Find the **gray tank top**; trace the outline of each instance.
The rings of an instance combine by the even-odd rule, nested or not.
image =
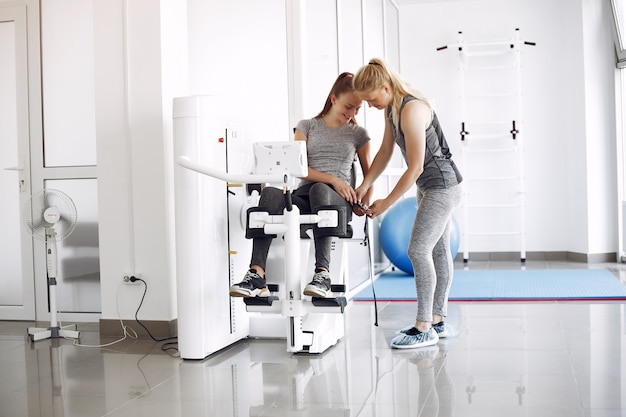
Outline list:
[[[424,160],[424,169],[421,175],[417,178],[416,184],[419,190],[425,190],[431,188],[449,188],[462,182],[462,176],[452,159],[452,155],[438,120],[437,115],[433,113],[433,119],[426,131],[426,146]],[[391,116],[391,105],[387,109],[387,117],[391,125],[394,140],[401,149],[405,162],[407,161],[406,148],[406,144],[400,121],[397,130]],[[401,106],[400,115],[406,103],[417,98],[410,96],[405,97]]]

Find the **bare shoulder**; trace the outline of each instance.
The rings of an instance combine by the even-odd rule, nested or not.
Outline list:
[[[406,103],[402,112],[401,117],[403,126],[406,126],[410,124],[416,126],[421,126],[425,129],[430,125],[432,117],[432,110],[427,104],[420,100],[412,100]]]

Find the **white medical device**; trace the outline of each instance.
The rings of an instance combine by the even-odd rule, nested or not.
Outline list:
[[[254,143],[253,145],[256,169],[255,167],[255,174],[278,174],[289,175],[293,177],[305,177],[308,173],[308,168],[306,150],[306,143],[303,141],[292,141],[274,142]]]
[[[233,240],[245,238],[244,231],[233,230],[230,220],[238,216],[231,211],[230,203],[245,187],[223,189],[237,183],[255,184],[268,183],[281,186],[289,199],[294,179],[307,175],[306,143],[301,141],[267,142],[254,144],[255,174],[236,174],[227,172],[225,144],[229,141],[206,101],[211,99],[205,96],[175,98],[174,105],[176,244],[176,263],[178,302],[178,331],[179,351],[182,359],[201,359],[245,337],[287,337],[287,352],[321,353],[344,336],[343,312],[347,304],[345,297],[339,297],[328,300],[303,297],[300,238],[300,224],[315,224],[319,227],[337,227],[337,213],[332,209],[313,214],[301,214],[297,206],[289,204],[282,215],[274,215],[258,210],[251,214],[249,227],[259,229],[268,234],[281,235],[284,239],[284,288],[280,290],[281,297],[230,298],[227,288],[243,277],[250,259],[249,250],[242,253],[232,245]],[[238,247],[249,248],[249,244],[240,243]]]
[[[175,264],[177,305],[178,349],[183,359],[201,359],[249,336],[249,320],[243,304],[227,297],[232,277],[245,275],[249,243],[244,236],[245,227],[237,220],[242,205],[246,203],[246,191],[240,184],[235,184],[212,178],[174,164],[175,223]],[[218,172],[227,172],[229,164],[237,157],[236,140],[230,142],[231,150],[227,152],[228,132],[227,123],[217,117],[220,102],[217,97],[203,96],[175,98],[173,105],[174,155],[187,155],[189,164],[201,167],[209,167]]]

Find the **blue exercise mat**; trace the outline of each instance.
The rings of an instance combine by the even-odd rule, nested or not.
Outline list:
[[[549,270],[456,270],[449,296],[450,301],[511,300],[597,300],[626,299],[626,286],[606,269]],[[414,277],[399,271],[393,271],[381,275],[374,284],[377,299],[392,301],[415,300],[416,294]],[[355,295],[354,300],[373,300],[371,285]]]

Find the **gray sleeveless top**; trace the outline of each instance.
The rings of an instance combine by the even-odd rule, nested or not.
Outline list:
[[[433,119],[426,131],[426,146],[424,160],[424,169],[421,175],[417,178],[416,184],[419,190],[425,190],[431,188],[449,188],[462,182],[462,176],[451,157],[452,155],[438,120],[437,115],[433,113]],[[407,161],[406,148],[406,144],[400,121],[398,130],[394,125],[391,114],[391,105],[387,109],[387,117],[391,125],[394,140],[401,149],[405,162]],[[401,106],[400,115],[406,103],[417,98],[410,96],[405,97]]]

